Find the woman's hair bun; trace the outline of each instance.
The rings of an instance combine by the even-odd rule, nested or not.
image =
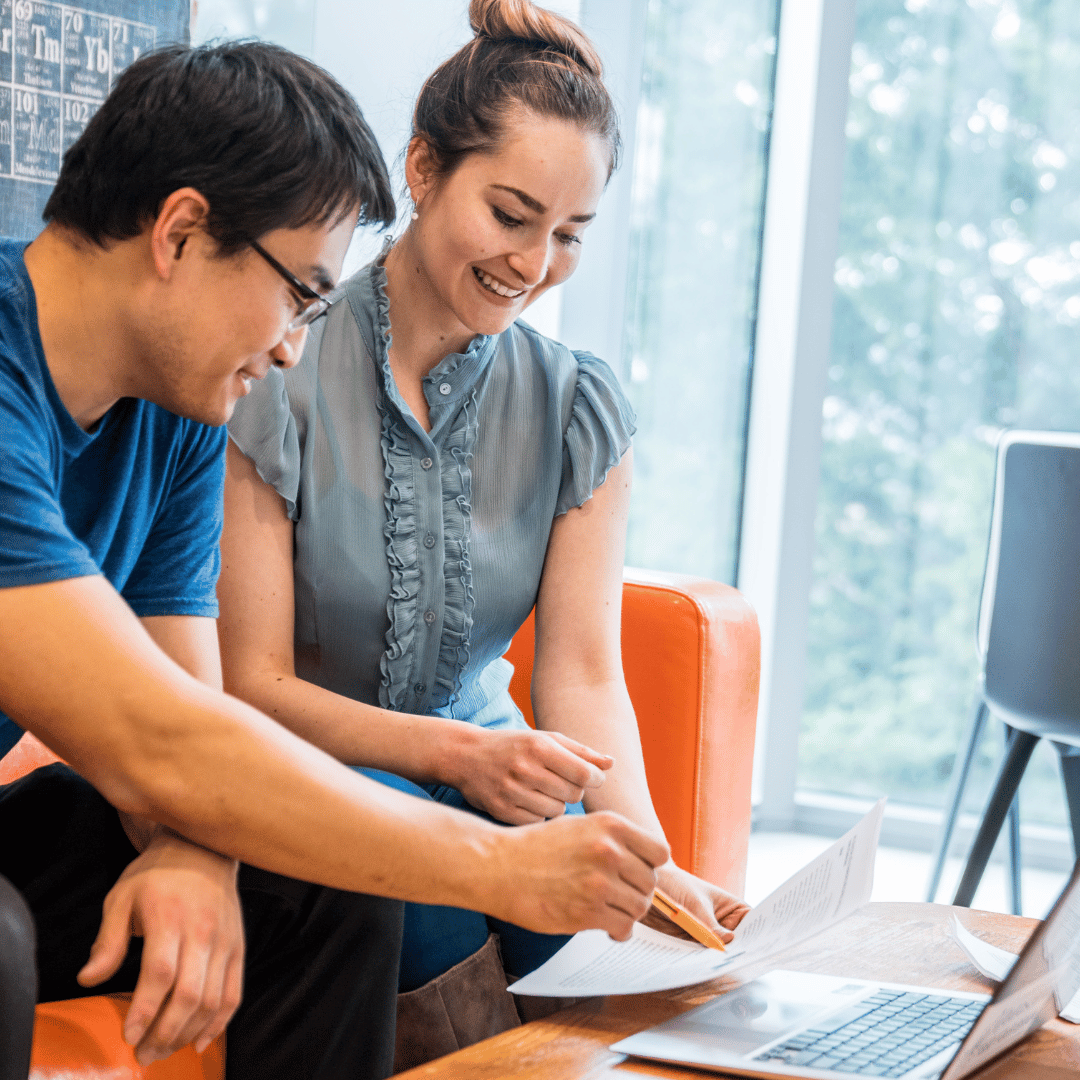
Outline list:
[[[507,125],[519,109],[537,116],[565,121],[600,137],[610,149],[609,174],[617,166],[621,144],[616,109],[602,78],[602,61],[588,38],[574,23],[527,0],[470,0],[469,17],[475,36],[435,70],[423,85],[414,108],[412,138],[425,144],[433,177],[448,177],[470,154],[495,152],[507,134]]]
[[[540,7],[528,0],[471,0],[469,10],[470,23],[475,35],[496,41],[515,40],[534,44],[538,47],[555,49],[569,57],[591,74],[599,78],[603,76],[603,65],[599,55],[586,36],[572,21]]]

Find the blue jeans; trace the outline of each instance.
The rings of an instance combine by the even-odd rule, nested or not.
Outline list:
[[[415,990],[481,949],[491,931],[499,933],[504,964],[508,974],[522,977],[543,964],[570,939],[564,935],[548,935],[528,930],[481,913],[445,906],[405,903],[404,928],[398,992]],[[388,786],[414,796],[457,808],[498,824],[506,825],[470,805],[459,791],[445,785],[421,786],[401,777],[377,769],[357,768],[358,772]],[[566,814],[584,814],[582,803],[567,804]]]

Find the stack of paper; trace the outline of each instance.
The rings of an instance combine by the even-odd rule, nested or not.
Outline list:
[[[996,981],[1004,980],[1017,959],[1016,955],[982,940],[963,927],[956,915],[953,915],[951,935],[975,967],[985,976]],[[1080,1023],[1080,991],[1059,1014],[1061,1018],[1073,1023]]]
[[[631,940],[615,943],[601,930],[578,932],[550,961],[509,987],[514,994],[548,996],[592,996],[649,992],[696,984],[731,973],[799,943],[837,923],[869,900],[873,882],[873,871],[885,800],[881,800],[852,830],[753,909],[744,918],[724,953],[635,924]]]

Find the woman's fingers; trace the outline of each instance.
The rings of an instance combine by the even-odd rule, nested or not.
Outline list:
[[[613,764],[613,759],[560,734],[529,731],[490,731],[478,746],[469,767],[459,782],[460,789],[471,804],[510,824],[525,824],[560,816],[567,805],[581,802],[587,789],[599,787],[604,781],[604,771]]]
[[[559,733],[544,732],[533,735],[532,746],[537,762],[554,777],[573,789],[598,788],[604,781],[604,769],[609,768],[614,759],[594,752]],[[597,761],[607,763],[600,766]]]
[[[595,750],[559,732],[544,732],[550,738],[558,742],[573,754],[591,764],[600,770],[607,771],[614,765],[615,759],[610,755]]]
[[[559,799],[549,797],[535,790],[521,788],[512,799],[513,809],[519,812],[524,817],[522,821],[512,822],[516,824],[531,823],[560,816],[565,812],[566,803]]]
[[[726,942],[733,938],[732,931],[751,908],[745,902],[722,889],[681,869],[672,862],[660,869],[658,875],[660,887],[670,894],[673,900]],[[667,919],[650,913],[648,924],[677,936],[688,936]]]

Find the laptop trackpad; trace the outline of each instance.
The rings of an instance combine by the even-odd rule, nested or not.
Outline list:
[[[836,1008],[869,992],[868,985],[787,971],[772,972],[705,1005],[653,1029],[657,1034],[691,1036],[695,1043],[706,1042],[735,1055],[749,1054],[794,1028],[802,1027],[815,1016]]]

